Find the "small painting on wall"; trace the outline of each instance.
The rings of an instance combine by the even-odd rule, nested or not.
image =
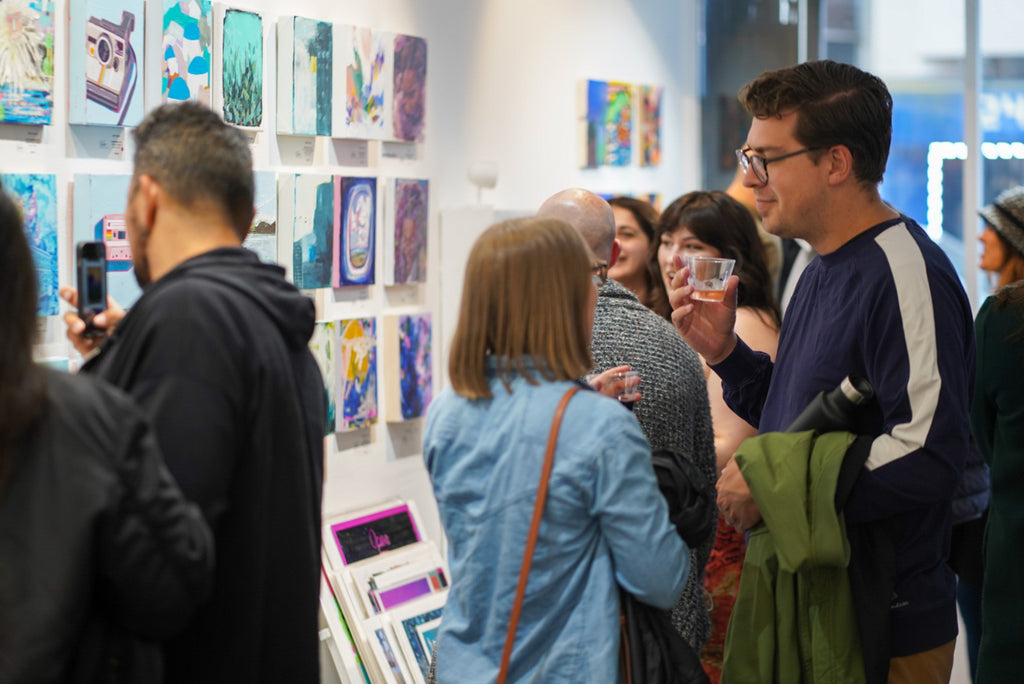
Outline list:
[[[81,125],[138,126],[143,116],[143,90],[141,83],[144,72],[144,0],[86,0],[69,3],[69,124]]]
[[[387,382],[387,418],[389,422],[408,420],[424,416],[432,397],[431,314],[385,316],[384,321],[383,345],[385,345],[384,376]]]
[[[659,166],[661,159],[661,107],[663,88],[659,86],[645,85],[638,86],[639,120],[638,124],[640,153],[639,166]]]
[[[425,282],[427,273],[426,268],[428,225],[428,196],[429,184],[427,180],[407,179],[395,179],[388,189],[385,216],[387,227],[385,234],[385,285],[392,285]]]
[[[333,283],[334,287],[373,284],[375,280],[376,210],[376,178],[371,178],[336,176],[334,180],[334,205],[336,212],[334,219],[334,242],[337,252],[334,262]]]
[[[278,24],[278,132],[282,134],[332,136],[333,63],[333,31],[331,23],[300,17],[283,17]]]
[[[369,426],[376,423],[378,418],[377,391],[376,331],[374,318],[341,320],[339,324],[339,350],[338,359],[341,382],[341,398],[342,410],[337,428],[339,432],[349,431]]]
[[[385,137],[385,126],[390,122],[389,109],[394,88],[388,78],[393,54],[387,40],[392,35],[362,27],[340,24],[335,26],[335,49],[339,59],[336,88],[344,93],[344,102],[335,108],[334,136],[359,139],[380,139]]]
[[[252,224],[243,246],[257,253],[261,260],[268,263],[278,262],[277,207],[277,196],[276,173],[272,171],[254,171],[255,188],[254,201],[255,211]]]
[[[632,155],[632,85],[620,82],[590,80],[580,83],[581,137],[581,166],[585,168],[595,168],[599,166],[629,166]]]
[[[131,248],[127,236],[125,213],[126,202],[131,176],[127,174],[106,175],[76,174],[74,178],[72,211],[72,244],[84,241],[101,241],[106,245],[108,293],[120,306],[126,309],[132,306],[141,294],[141,289],[137,281],[133,265]]]
[[[420,142],[424,141],[425,107],[427,64],[427,44],[425,39],[418,37],[398,34],[394,39],[394,68],[393,131],[395,138],[401,141]]]
[[[52,174],[0,174],[0,182],[3,188],[19,207],[25,231],[35,266],[39,299],[37,313],[41,316],[51,316],[59,314],[58,297],[58,255],[56,185],[56,176]]]
[[[223,10],[221,53],[221,82],[223,102],[223,117],[226,123],[245,128],[260,128],[263,122],[263,20],[258,13],[231,8]]]
[[[333,200],[334,196],[333,179],[330,175],[308,174],[296,174],[282,177],[279,188],[281,223],[289,225],[292,232],[292,276],[294,284],[299,288],[305,290],[331,287],[334,231],[333,226]]]
[[[211,50],[213,34],[212,7],[209,0],[164,0],[162,44],[163,63],[161,95],[165,102],[191,101],[211,107]]]
[[[0,122],[22,124],[47,125],[51,123],[53,105],[54,47],[54,0],[0,0]]]
[[[337,370],[337,323],[332,321],[315,322],[314,330],[308,345],[320,369],[324,387],[325,404],[326,408],[325,435],[334,433],[336,429],[336,412],[338,379]]]

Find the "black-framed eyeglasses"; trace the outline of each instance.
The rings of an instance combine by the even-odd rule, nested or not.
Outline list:
[[[753,154],[749,148],[742,148],[735,151],[737,159],[744,173],[752,169],[755,176],[761,184],[767,183],[768,179],[767,164],[779,161],[805,153],[822,149],[821,145],[812,147],[806,147],[796,151],[770,158],[759,155]]]
[[[594,264],[591,268],[594,284],[598,286],[604,285],[607,281],[609,267],[607,262],[602,260]]]

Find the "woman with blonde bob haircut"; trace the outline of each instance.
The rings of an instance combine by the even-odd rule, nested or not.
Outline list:
[[[651,467],[649,446],[634,416],[616,401],[589,390],[575,379],[590,370],[589,340],[597,294],[591,275],[600,270],[581,236],[565,222],[548,218],[526,218],[496,224],[483,233],[472,248],[467,265],[461,310],[450,354],[451,386],[442,391],[429,408],[424,433],[424,456],[447,537],[452,580],[434,652],[437,682],[494,682],[497,676],[553,415],[562,396],[576,384],[584,388],[568,403],[559,432],[548,494],[508,671],[508,681],[612,682],[617,678],[619,627],[618,585],[662,610],[672,607],[683,589],[689,568],[688,550],[671,525]]]

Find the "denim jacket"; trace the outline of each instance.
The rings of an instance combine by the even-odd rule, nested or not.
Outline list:
[[[570,401],[561,426],[545,510],[510,663],[509,681],[607,682],[616,680],[619,634],[617,583],[651,605],[670,609],[683,589],[689,568],[689,550],[669,523],[666,503],[657,488],[646,439],[632,414],[612,399],[584,390]],[[494,682],[498,671],[550,427],[556,405],[572,382],[546,382],[536,373],[537,386],[514,374],[509,394],[490,366],[491,399],[469,400],[446,388],[429,408],[424,435],[424,456],[449,544],[449,558],[452,581],[436,647],[437,682]]]

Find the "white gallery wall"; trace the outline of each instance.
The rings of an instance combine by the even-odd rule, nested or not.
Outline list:
[[[383,314],[439,311],[441,278],[462,278],[459,273],[439,273],[438,216],[443,211],[477,203],[477,191],[465,177],[474,162],[492,162],[498,170],[497,187],[482,192],[482,201],[502,211],[533,211],[547,196],[564,187],[581,186],[601,192],[660,193],[665,203],[699,183],[698,9],[694,0],[482,0],[290,0],[238,0],[227,5],[262,12],[265,32],[264,129],[251,138],[255,169],[289,173],[319,173],[424,178],[430,181],[430,235],[427,284],[394,287],[372,286],[315,291],[319,320],[377,316],[379,331]],[[428,43],[425,143],[384,148],[378,142],[360,146],[322,138],[295,138],[276,135],[276,20],[288,14],[425,37]],[[73,283],[69,219],[72,180],[76,173],[130,173],[132,150],[130,136],[123,129],[67,125],[67,64],[69,0],[57,0],[55,28],[55,106],[52,126],[40,127],[0,124],[0,173],[53,173],[57,175],[61,283]],[[416,502],[428,537],[441,540],[442,534],[420,455],[422,420],[392,424],[381,420],[376,426],[326,438],[325,517],[397,496]],[[662,164],[654,167],[579,169],[577,83],[587,78],[663,85]],[[152,109],[159,99],[159,29],[152,20],[161,14],[162,2],[147,2],[146,109]],[[75,356],[64,338],[60,317],[41,320],[40,356]],[[447,381],[438,375],[444,332],[435,324],[434,368],[435,394]],[[385,403],[383,378],[378,379],[380,406]],[[364,161],[353,161],[361,152],[368,154]]]

